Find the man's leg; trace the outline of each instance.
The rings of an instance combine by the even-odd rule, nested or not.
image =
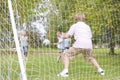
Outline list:
[[[70,62],[69,56],[66,54],[61,54],[62,62],[63,60],[64,69],[68,69],[69,65],[69,60]]]
[[[105,74],[104,70],[102,69],[96,60],[92,55],[91,51],[87,50],[89,51],[84,51],[86,52],[84,56],[87,58],[85,59],[88,59],[97,69],[100,74],[103,75]],[[83,54],[84,54],[84,53],[83,52]]]
[[[98,70],[100,67],[96,60],[94,59],[96,58],[90,57],[89,60]]]
[[[62,54],[61,57],[63,61],[64,68],[62,72],[57,75],[57,76],[68,77],[68,73],[69,61],[69,56],[65,55],[67,54]]]
[[[89,60],[97,69],[100,74],[103,75],[105,74],[105,72],[99,65],[95,59],[96,58],[91,57],[91,59]]]
[[[68,77],[68,71],[70,59],[70,55],[71,56],[75,54],[75,49],[73,48],[69,48],[71,49],[68,49],[65,53],[61,55],[61,57],[63,61],[64,68],[63,71],[59,74],[58,75],[58,76],[67,77]]]

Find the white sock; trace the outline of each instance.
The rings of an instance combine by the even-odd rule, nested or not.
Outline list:
[[[98,71],[99,72],[103,71],[103,69],[101,68],[99,68]]]
[[[66,73],[68,73],[68,68],[65,68],[64,71]]]

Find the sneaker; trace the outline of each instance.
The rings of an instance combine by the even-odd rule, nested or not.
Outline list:
[[[68,73],[63,73],[65,74],[61,73],[56,76],[67,77],[69,76]]]
[[[101,75],[105,75],[105,71],[101,71],[100,73]]]
[[[69,75],[67,74],[69,73],[63,70],[62,72],[57,75],[58,76],[64,77],[68,77]]]
[[[98,71],[101,75],[105,75],[105,71],[101,69],[98,69]]]

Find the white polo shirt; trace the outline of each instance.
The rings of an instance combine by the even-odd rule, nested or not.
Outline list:
[[[78,48],[91,49],[92,49],[92,42],[91,37],[92,39],[92,34],[89,26],[83,22],[77,22],[77,23],[72,25],[69,30],[68,33],[68,34],[72,36],[73,34],[75,41],[73,45],[73,47]]]

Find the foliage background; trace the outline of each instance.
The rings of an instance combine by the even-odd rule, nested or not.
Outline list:
[[[120,22],[120,15],[119,17],[120,11],[120,1],[118,0],[61,0],[50,0],[50,2],[52,5],[52,7],[48,8],[42,8],[36,12],[33,11],[33,9],[37,7],[39,3],[45,4],[47,0],[29,0],[31,1],[25,0],[14,0],[13,2],[13,6],[16,23],[18,29],[21,28],[23,28],[23,24],[25,21],[27,25],[28,35],[30,36],[29,40],[31,47],[43,47],[42,43],[43,42],[39,40],[39,37],[37,33],[34,33],[30,31],[31,22],[36,20],[39,19],[35,16],[36,17],[32,17],[32,15],[36,15],[46,11],[49,9],[50,10],[50,14],[47,16],[48,20],[47,24],[49,27],[46,37],[50,39],[51,43],[57,42],[56,33],[58,31],[60,31],[67,32],[72,24],[76,22],[75,21],[74,17],[76,13],[81,12],[85,14],[86,16],[86,23],[91,27],[93,35],[93,44],[97,45],[98,43],[99,47],[101,45],[107,44],[106,48],[107,47],[109,47],[111,48],[115,46],[120,44],[119,38],[120,36],[120,26],[119,28]],[[0,32],[1,30],[4,34],[7,30],[8,32],[11,30],[11,26],[10,24],[7,0],[2,0],[0,3],[1,7],[0,22]],[[51,45],[50,47],[56,47],[52,44]],[[53,12],[56,10],[57,12],[57,14]],[[18,19],[18,14],[20,17],[20,19]],[[31,35],[35,35],[36,37],[32,38],[34,37]],[[12,35],[12,34],[13,33],[9,34]],[[3,38],[3,36],[0,37]],[[39,42],[39,46],[38,44]]]

